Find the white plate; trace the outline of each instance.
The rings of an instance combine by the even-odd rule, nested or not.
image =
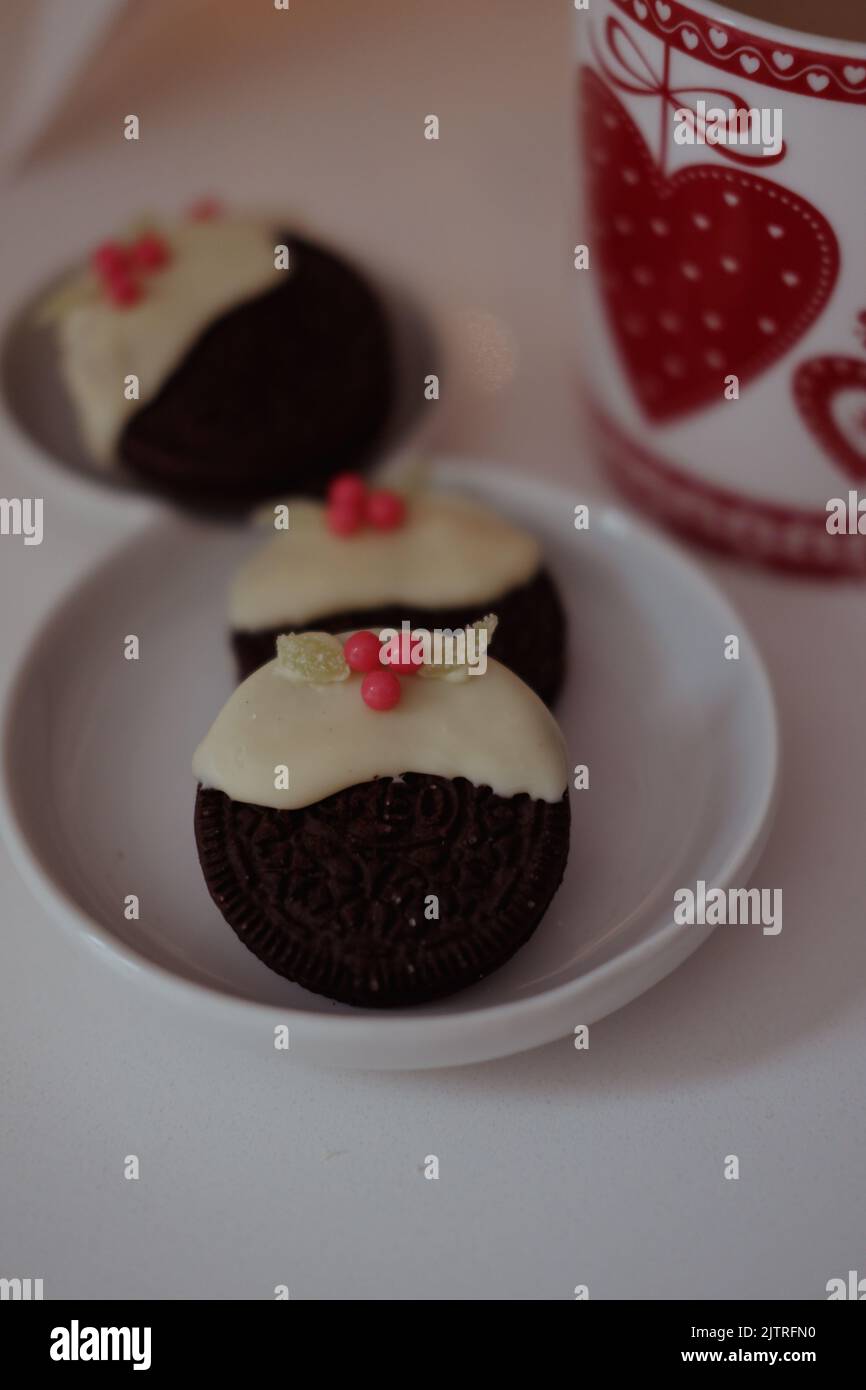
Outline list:
[[[15,857],[39,896],[94,952],[94,971],[107,963],[138,976],[142,987],[172,995],[198,1029],[204,1019],[260,1037],[277,1023],[290,1024],[292,1052],[318,1063],[384,1068],[431,1067],[480,1061],[545,1044],[622,1006],[677,967],[707,936],[711,928],[673,924],[673,893],[702,879],[713,886],[743,885],[764,843],[774,803],[778,753],[774,705],[765,670],[740,618],[694,565],[668,543],[618,511],[594,507],[588,532],[573,529],[573,499],[563,491],[481,467],[455,463],[439,472],[538,532],[562,589],[570,619],[569,680],[558,711],[568,740],[570,762],[590,768],[590,789],[572,792],[573,836],[566,879],[531,943],[491,978],[440,1003],[398,1012],[365,1011],[332,1004],[275,976],[241,946],[212,903],[202,882],[193,839],[192,751],[233,686],[223,615],[227,576],[258,537],[174,517],[158,522],[105,561],[73,592],[35,640],[5,710],[5,823]],[[141,920],[126,922],[122,908],[126,894],[140,895]],[[740,636],[740,660],[724,660],[722,643],[729,633]],[[140,637],[140,661],[123,659],[125,635]]]

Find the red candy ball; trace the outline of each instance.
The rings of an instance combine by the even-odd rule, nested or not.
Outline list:
[[[366,486],[363,479],[360,475],[352,473],[344,473],[333,477],[328,489],[328,498],[330,503],[341,506],[361,508],[366,496]]]
[[[188,208],[188,216],[191,221],[203,221],[215,219],[223,214],[223,205],[220,200],[214,197],[205,196],[199,199]]]
[[[366,500],[366,519],[373,527],[383,530],[395,529],[404,523],[406,508],[405,499],[397,493],[387,490],[378,490],[370,493]]]
[[[414,675],[419,669],[423,663],[420,657],[416,658],[412,657],[408,662],[388,662],[388,669],[400,675]]]
[[[130,255],[133,265],[146,270],[155,270],[163,267],[170,261],[170,250],[164,239],[155,233],[148,233],[141,236],[131,248]]]
[[[346,661],[352,671],[364,673],[371,672],[380,668],[380,657],[381,645],[378,636],[372,632],[363,630],[349,636],[344,643],[343,650]]]
[[[362,697],[369,708],[376,711],[387,711],[396,706],[401,696],[400,682],[391,670],[381,669],[368,672],[362,679],[361,690]]]
[[[347,537],[358,531],[362,523],[362,517],[359,509],[353,506],[330,504],[327,508],[325,514],[326,523],[331,532],[340,536]]]
[[[118,307],[130,307],[139,301],[142,296],[142,288],[128,273],[122,272],[109,276],[105,284],[106,292],[110,300]]]
[[[129,255],[127,249],[119,243],[110,241],[102,244],[93,252],[91,259],[91,265],[98,274],[105,277],[127,269],[129,264]]]
[[[424,663],[421,653],[414,654],[411,649],[416,634],[411,634],[408,644],[409,652],[407,660],[383,660],[383,664],[391,671],[401,675],[414,675]],[[393,647],[403,656],[402,632],[396,640],[392,640],[385,650],[386,654]]]

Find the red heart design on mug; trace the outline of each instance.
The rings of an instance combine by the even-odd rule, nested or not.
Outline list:
[[[829,456],[852,478],[861,481],[866,477],[866,361],[842,356],[822,356],[807,361],[798,368],[793,379],[794,397],[803,418],[812,432]]]
[[[776,362],[797,342],[825,306],[839,270],[838,242],[825,218],[804,198],[765,178],[718,164],[693,164],[666,177],[659,173],[641,133],[618,99],[591,69],[583,69],[583,131],[594,256],[600,272],[607,317],[629,381],[646,415],[663,421],[721,401],[725,375],[737,374],[741,386]]]

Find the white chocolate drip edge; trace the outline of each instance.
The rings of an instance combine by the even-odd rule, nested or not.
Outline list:
[[[486,673],[460,683],[404,677],[400,703],[387,713],[370,710],[361,697],[361,676],[325,685],[295,683],[279,673],[275,660],[260,668],[234,691],[194,754],[193,772],[203,787],[222,791],[233,800],[285,810],[309,806],[340,790],[381,777],[396,777],[409,772],[465,779],[477,786],[488,786],[502,798],[524,793],[537,800],[559,802],[567,785],[567,760],[562,732],[543,702],[515,675],[489,656]],[[282,768],[288,770],[288,787],[276,786]]]
[[[336,536],[328,529],[323,505],[303,500],[289,500],[289,529],[278,533],[249,557],[234,579],[229,598],[229,624],[235,631],[258,631],[278,627],[290,630],[340,612],[397,603],[422,607],[459,606],[488,603],[529,580],[540,567],[540,549],[536,539],[483,506],[458,496],[430,492],[409,500],[405,524],[389,532],[368,528],[349,537]]]

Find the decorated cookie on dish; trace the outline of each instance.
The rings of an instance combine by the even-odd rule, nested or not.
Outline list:
[[[562,606],[535,537],[485,506],[455,494],[423,489],[405,494],[369,485],[351,473],[334,479],[325,504],[296,499],[277,505],[263,517],[274,526],[273,536],[254,552],[236,575],[230,591],[229,626],[241,679],[274,656],[276,635],[291,630],[316,629],[331,632],[380,627],[463,628],[482,612],[497,612],[496,655],[551,705],[559,692],[564,674],[565,626]]]
[[[55,326],[61,378],[75,411],[82,441],[93,463],[190,503],[234,507],[286,491],[322,496],[331,477],[347,467],[363,467],[385,427],[392,406],[393,374],[390,332],[381,300],[357,270],[320,245],[284,231],[266,219],[231,215],[213,200],[203,200],[174,223],[147,221],[97,244],[83,267],[43,307],[42,318]]]
[[[399,672],[382,661],[383,634],[368,631],[338,635],[311,632],[280,637],[278,655],[237,687],[194,755],[193,767],[198,783],[194,826],[200,862],[211,897],[237,936],[265,965],[303,987],[348,1004],[379,1007],[416,1005],[472,985],[508,960],[536,931],[560,883],[568,856],[570,819],[565,745],[552,715],[527,685],[494,658],[435,666],[410,660]],[[494,624],[489,619],[479,626],[488,636]]]

